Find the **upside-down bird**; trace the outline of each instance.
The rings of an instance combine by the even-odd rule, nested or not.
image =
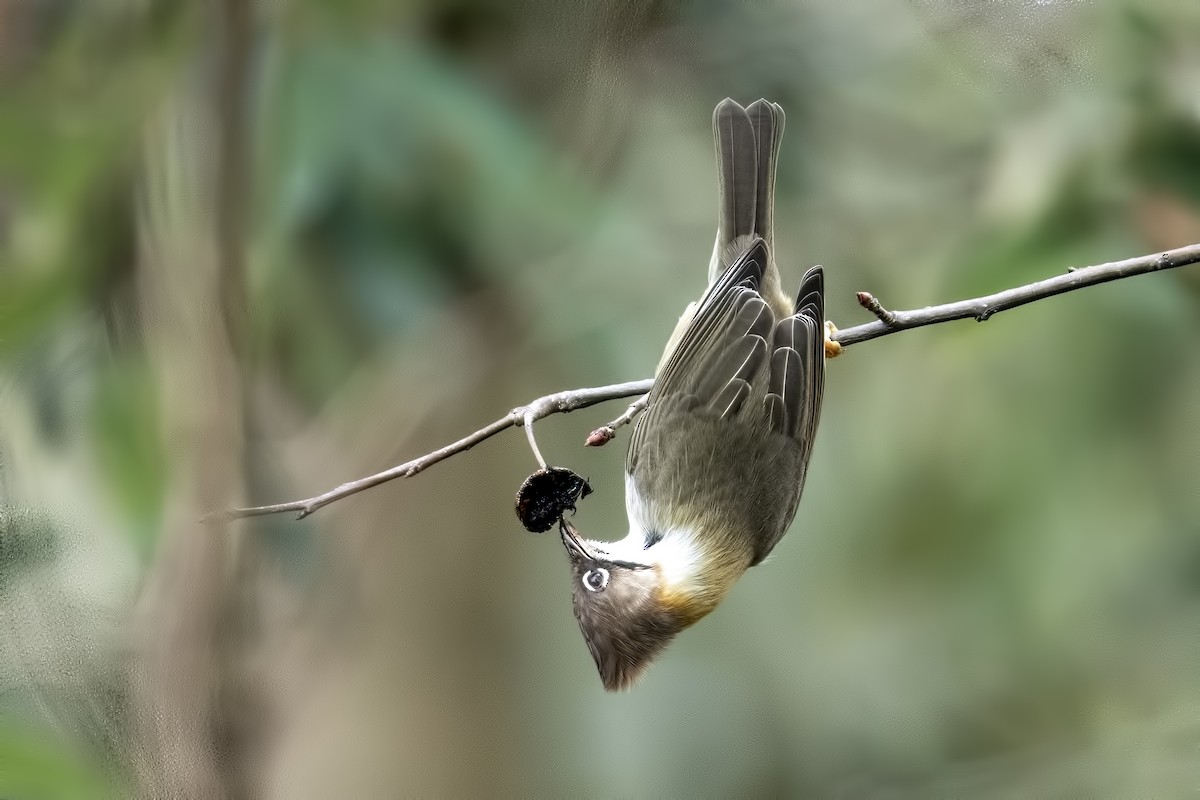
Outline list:
[[[819,266],[805,272],[795,299],[783,292],[773,247],[775,169],[786,117],[778,105],[761,99],[746,108],[727,98],[716,107],[713,119],[719,182],[719,221],[706,292],[685,311],[661,358],[646,408],[637,423],[629,445],[625,476],[629,534],[615,542],[586,540],[564,519],[560,526],[572,573],[573,609],[606,689],[626,689],[678,633],[712,611],[746,570],[762,562],[782,538],[796,515],[821,411],[826,353],[823,272]]]

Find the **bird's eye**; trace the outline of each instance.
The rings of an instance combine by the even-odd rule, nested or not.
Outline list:
[[[609,579],[609,571],[604,568],[597,568],[587,571],[582,578],[582,584],[588,591],[595,592],[601,591],[607,586]]]

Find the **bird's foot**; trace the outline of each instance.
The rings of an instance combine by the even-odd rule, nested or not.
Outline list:
[[[825,321],[824,349],[826,358],[832,358],[836,357],[842,353],[843,349],[842,345],[833,338],[837,333],[837,329],[832,321]]]

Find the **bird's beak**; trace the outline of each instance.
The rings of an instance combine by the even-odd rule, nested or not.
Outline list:
[[[644,570],[653,568],[653,564],[617,559],[613,558],[607,549],[596,549],[592,547],[582,538],[572,524],[564,518],[560,520],[560,532],[563,543],[569,557],[573,561],[586,561],[601,562],[607,565],[632,570]]]
[[[572,524],[564,518],[560,522],[560,531],[562,540],[569,557],[573,560],[597,560],[597,556],[586,545]]]

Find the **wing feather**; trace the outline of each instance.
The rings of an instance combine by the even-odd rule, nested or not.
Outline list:
[[[801,360],[798,353],[789,347],[777,348],[772,355],[768,393],[781,397],[784,413],[782,432],[790,437],[795,435],[796,423],[801,413]]]
[[[718,406],[735,415],[746,399],[735,382],[740,380],[752,386],[767,357],[766,340],[775,324],[774,314],[758,292],[767,260],[765,245],[756,238],[746,250],[706,291],[687,326],[679,336],[672,353],[665,357],[647,408],[635,428],[627,458],[627,468],[633,470],[646,430],[655,416],[656,401],[675,396],[677,400],[690,396],[697,405]]]
[[[718,411],[722,419],[729,419],[737,415],[751,391],[750,385],[746,380],[735,378],[727,382],[724,389],[717,396],[712,404],[713,408]]]

